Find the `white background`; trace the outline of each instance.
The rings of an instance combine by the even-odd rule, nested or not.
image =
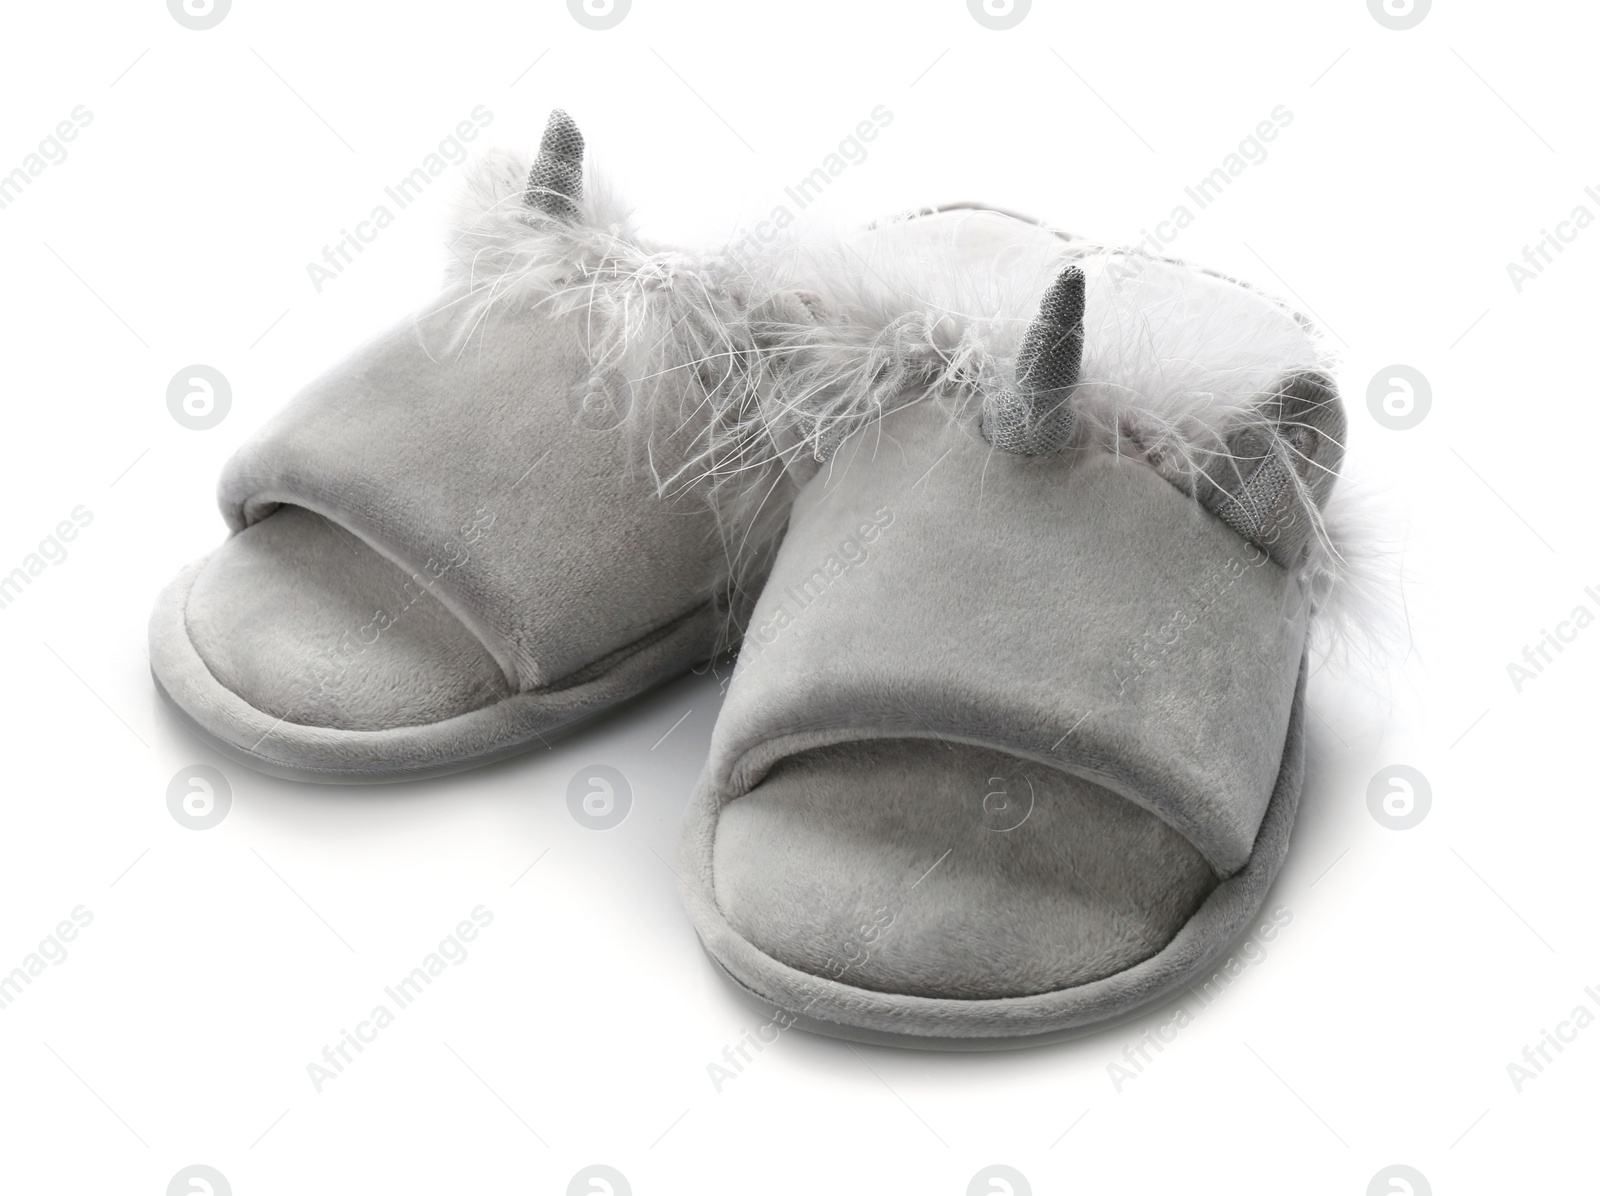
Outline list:
[[[1586,230],[1518,294],[1505,268],[1600,183],[1594,128],[1592,6],[1441,3],[1413,30],[1387,30],[1362,3],[1039,4],[1010,32],[983,28],[959,0],[784,4],[640,1],[614,30],[587,30],[558,2],[414,4],[239,0],[213,30],[186,30],[157,1],[7,5],[0,45],[0,172],[16,166],[79,104],[93,121],[0,215],[6,384],[0,573],[17,565],[78,505],[94,520],[0,617],[7,784],[0,848],[0,972],[16,966],[80,904],[94,921],[0,1016],[0,1189],[158,1195],[187,1163],[217,1167],[236,1193],[561,1192],[585,1164],[616,1166],[636,1192],[962,1192],[985,1164],[1015,1166],[1036,1191],[1362,1192],[1386,1164],[1415,1166],[1437,1192],[1570,1191],[1593,1167],[1600,1027],[1588,1028],[1518,1093],[1506,1068],[1600,985],[1594,874],[1597,626],[1516,693],[1505,666],[1600,586],[1594,527],[1596,230]],[[1408,622],[1398,663],[1316,677],[1310,773],[1289,859],[1268,900],[1294,916],[1260,961],[1119,1092],[1107,1067],[1172,1009],[1062,1046],[1000,1054],[914,1054],[787,1033],[719,1094],[706,1067],[760,1019],[729,993],[696,946],[666,862],[718,708],[715,681],[689,677],[557,748],[448,780],[357,791],[284,783],[216,759],[160,705],[147,671],[144,622],[157,589],[224,532],[211,495],[221,462],[304,381],[433,293],[454,170],[318,294],[305,268],[479,104],[494,113],[485,142],[531,147],[551,106],[568,107],[654,237],[717,243],[752,226],[879,104],[894,120],[815,208],[844,225],[928,202],[971,198],[1022,209],[1099,239],[1137,241],[1279,104],[1294,120],[1169,250],[1289,296],[1318,318],[1342,354],[1355,471],[1382,492],[1380,532],[1403,558]],[[495,915],[470,952],[319,1095],[305,1068],[478,904]],[[167,414],[167,380],[190,363],[212,364],[232,382],[233,409],[216,429],[191,432]],[[165,808],[168,780],[196,763],[220,764],[233,787],[229,817],[209,832],[181,827]],[[566,782],[591,763],[620,768],[635,794],[626,822],[596,833],[567,814]],[[1415,830],[1388,830],[1367,812],[1368,781],[1396,762],[1426,775],[1434,803]],[[1434,404],[1417,428],[1394,432],[1367,413],[1368,381],[1395,362],[1423,372]]]

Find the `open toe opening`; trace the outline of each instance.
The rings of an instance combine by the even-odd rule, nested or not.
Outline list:
[[[347,530],[302,507],[284,506],[231,538],[205,561],[188,594],[183,616],[193,647],[217,681],[256,709],[287,723],[354,731],[368,731],[435,723],[488,706],[512,694],[503,670],[479,640],[425,585]]]
[[[858,988],[913,996],[976,999],[1015,997],[1050,992],[1102,979],[1149,959],[1165,948],[1220,882],[1208,862],[1184,836],[1148,811],[1094,783],[989,748],[909,737],[840,744],[807,750],[778,762],[754,789],[721,808],[711,861],[716,903],[730,926],[759,950],[792,968]]]

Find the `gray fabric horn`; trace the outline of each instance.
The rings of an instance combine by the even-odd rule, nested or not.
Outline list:
[[[558,219],[576,223],[580,215],[578,204],[582,197],[582,165],[584,139],[576,124],[564,110],[556,109],[551,113],[542,137],[538,154],[531,168],[524,196],[524,205]]]
[[[1070,403],[1071,393],[1079,380],[1084,344],[1085,276],[1081,269],[1071,265],[1056,278],[1042,300],[1039,314],[1025,333],[1016,361],[1014,385],[998,387],[986,396],[981,427],[984,438],[997,449],[1014,454],[1034,456],[1058,451],[1071,439],[1077,416]]]

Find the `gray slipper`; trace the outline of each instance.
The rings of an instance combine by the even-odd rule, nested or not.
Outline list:
[[[1132,1014],[1189,985],[1251,921],[1284,857],[1300,793],[1307,629],[1339,562],[1323,513],[1343,456],[1344,417],[1311,331],[1289,310],[1234,282],[1165,260],[1063,243],[1044,251],[1050,277],[1020,307],[951,324],[950,302],[921,306],[881,336],[911,347],[900,402],[817,414],[807,436],[837,449],[796,499],[789,531],[755,610],[683,834],[684,895],[706,950],[737,985],[813,1030],[872,1041],[945,1047],[1018,1045],[1068,1035]]]
[[[231,459],[220,482],[220,502],[232,538],[182,571],[159,598],[150,623],[151,666],[158,684],[184,714],[228,752],[267,772],[314,780],[397,780],[464,768],[524,749],[711,656],[735,635],[740,598],[781,529],[793,489],[777,469],[740,460],[744,446],[726,432],[767,382],[766,329],[802,324],[810,317],[799,298],[757,290],[748,265],[644,248],[609,193],[584,193],[581,134],[565,113],[555,113],[533,164],[499,153],[479,164],[452,250],[455,258],[443,297],[314,382]]]

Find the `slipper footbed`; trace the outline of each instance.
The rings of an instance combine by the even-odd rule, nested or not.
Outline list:
[[[286,506],[230,538],[206,561],[189,594],[184,618],[193,646],[219,683],[255,708],[290,723],[347,730],[377,730],[438,722],[491,704],[511,694],[501,668],[476,637],[432,593],[359,538],[309,510]]]
[[[1165,948],[1219,881],[1202,856],[1180,833],[1144,809],[1088,781],[986,748],[919,737],[847,743],[809,750],[778,762],[758,786],[720,810],[712,866],[717,904],[732,927],[771,957],[800,970],[867,989],[918,996],[975,999],[1023,996],[1088,983],[1130,968]]]

